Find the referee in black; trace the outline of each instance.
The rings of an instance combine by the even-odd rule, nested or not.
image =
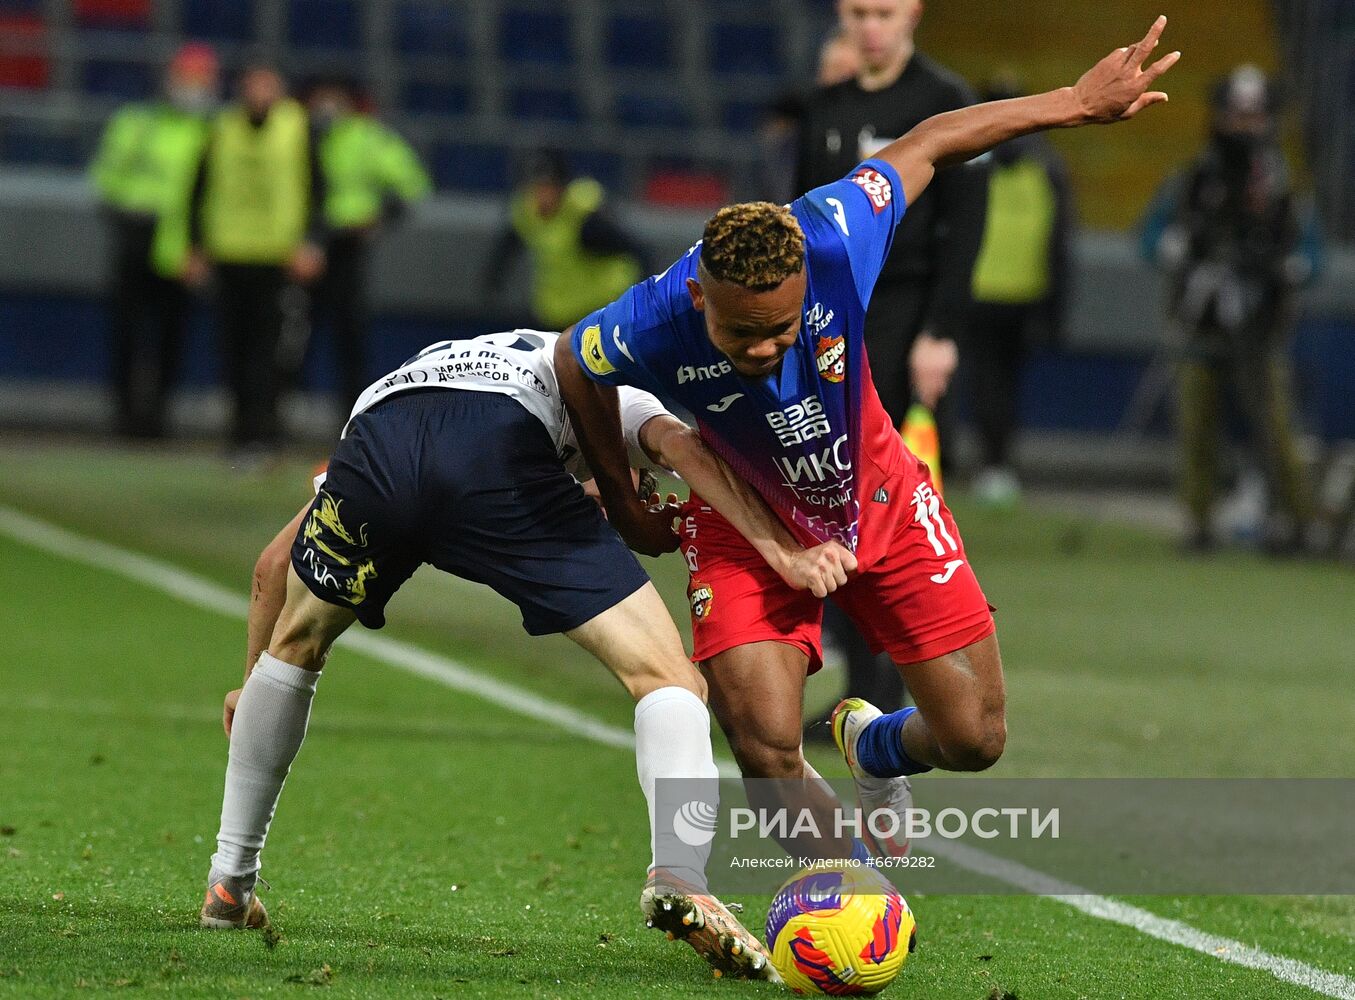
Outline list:
[[[981,161],[942,170],[916,203],[910,202],[874,291],[866,318],[865,333],[873,379],[885,409],[898,426],[914,399],[932,409],[938,406],[936,358],[954,357],[955,337],[964,329],[973,269],[982,239],[987,207],[987,165]],[[855,78],[818,90],[809,98],[801,120],[796,190],[804,191],[845,177],[855,165],[931,116],[976,103],[976,95],[960,77],[916,50],[913,35],[922,14],[923,0],[837,0],[842,35],[857,47],[861,62]],[[869,700],[887,712],[902,706],[902,680],[891,665],[879,663],[848,621],[831,603],[826,609],[825,624],[847,653],[849,694]],[[809,728],[806,737],[831,739],[827,725]],[[943,386],[951,368],[942,361]]]

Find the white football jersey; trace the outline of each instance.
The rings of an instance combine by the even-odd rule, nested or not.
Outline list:
[[[428,346],[396,370],[372,383],[358,398],[348,421],[395,394],[411,389],[442,388],[496,393],[512,397],[545,426],[566,469],[581,481],[592,477],[578,447],[555,377],[553,358],[558,334],[524,329],[461,340],[444,341]],[[645,454],[639,442],[640,427],[651,418],[669,413],[654,396],[635,388],[623,387],[619,389],[622,426],[631,466],[641,468],[655,464]]]

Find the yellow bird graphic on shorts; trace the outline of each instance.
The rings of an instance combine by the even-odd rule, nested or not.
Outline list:
[[[342,500],[336,500],[329,494],[322,490],[318,495],[319,505],[314,507],[303,531],[303,537],[306,542],[313,544],[344,566],[352,565],[351,560],[341,555],[323,541],[321,537],[322,531],[327,530],[349,546],[366,548],[368,542],[365,522],[358,530],[357,539],[346,529],[341,520],[340,511]],[[374,567],[366,575],[375,575]]]

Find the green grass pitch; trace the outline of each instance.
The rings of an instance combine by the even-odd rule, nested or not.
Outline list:
[[[128,579],[4,539],[0,570],[0,996],[705,997],[782,994],[772,986],[714,981],[691,952],[643,929],[636,904],[648,845],[631,752],[599,745],[344,649],[335,653],[319,690],[309,737],[286,788],[264,860],[276,935],[201,932],[194,927],[219,807],[226,746],[218,721],[221,695],[240,680],[244,623],[195,608]],[[1009,680],[1011,741],[1000,775],[1351,776],[1354,721],[1349,572],[1334,567],[1266,563],[1244,556],[1181,561],[1162,537],[1059,513],[986,514],[955,503],[967,545],[998,616]],[[914,897],[922,945],[887,996],[942,1000],[1313,997],[1313,991],[1086,916],[1053,900],[1020,896]],[[98,450],[23,440],[0,443],[0,503],[178,566],[244,593],[254,555],[305,500],[309,469],[298,461],[261,477],[237,478],[210,455]],[[421,571],[392,605],[389,633],[628,729],[629,700],[603,670],[563,639],[526,639],[512,608],[484,590]],[[1149,897],[1129,901],[1155,913],[1346,976],[1355,975],[1355,902],[1347,898]],[[650,568],[677,615],[683,608],[681,561],[669,557]],[[759,929],[768,899],[748,897],[748,921]],[[810,692],[815,704],[831,700],[833,677]],[[822,771],[842,773],[830,754],[817,756]]]

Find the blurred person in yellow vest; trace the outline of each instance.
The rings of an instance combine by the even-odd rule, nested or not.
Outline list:
[[[1058,342],[1068,301],[1074,209],[1065,166],[1044,135],[1031,135],[1005,143],[993,150],[985,233],[971,283],[973,300],[964,352],[981,449],[981,467],[973,483],[977,498],[987,506],[1010,507],[1019,502],[1020,484],[1012,464],[1012,444],[1019,426],[1019,390],[1022,370],[1030,348]],[[987,84],[983,99],[990,101],[1017,98],[1025,92],[1013,77],[999,77]]]
[[[208,118],[218,92],[218,60],[210,46],[190,43],[179,50],[169,64],[161,93],[155,100],[126,105],[117,111],[106,127],[89,173],[109,222],[112,254],[110,273],[110,350],[118,432],[134,438],[160,438],[165,432],[166,412],[185,337],[191,299],[185,281],[189,251],[188,223],[190,194],[208,134]]]
[[[319,156],[326,186],[324,212],[328,238],[325,249],[326,272],[314,290],[314,304],[330,317],[339,371],[339,389],[344,417],[371,378],[367,371],[367,331],[369,320],[367,285],[373,239],[399,221],[413,203],[427,196],[433,185],[410,144],[367,112],[355,82],[341,77],[317,78],[307,88],[307,106],[319,147]]]
[[[278,353],[283,323],[283,299],[289,280],[305,285],[317,279],[324,270],[324,182],[305,109],[287,95],[283,76],[271,65],[257,61],[245,67],[239,82],[239,102],[224,109],[215,119],[194,189],[191,229],[190,275],[201,281],[209,269],[216,283],[225,374],[234,402],[231,445],[253,457],[280,443],[278,407],[281,380]]]
[[[591,178],[572,178],[562,153],[540,152],[531,165],[526,182],[511,196],[508,225],[490,255],[482,280],[490,293],[496,295],[519,253],[525,250],[530,256],[532,271],[531,304],[534,320],[544,330],[563,330],[589,312],[617,298],[648,272],[646,250],[614,220],[606,205],[603,186]]]

